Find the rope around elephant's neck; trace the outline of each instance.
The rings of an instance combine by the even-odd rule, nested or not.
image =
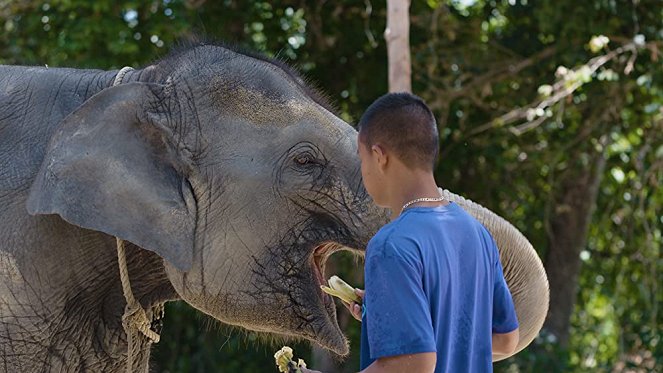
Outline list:
[[[119,269],[123,293],[127,303],[122,319],[122,324],[127,336],[128,351],[127,352],[127,372],[132,373],[134,350],[135,347],[133,339],[134,331],[138,331],[154,343],[158,343],[160,339],[160,335],[151,329],[151,321],[141,304],[137,301],[132,292],[126,259],[125,241],[116,237]],[[130,67],[123,67],[117,74],[113,82],[113,86],[121,84],[126,74],[134,69]],[[158,309],[153,312],[164,312]]]
[[[125,243],[122,239],[116,238],[120,276],[124,296],[127,302],[122,320],[122,324],[127,336],[128,349],[127,358],[127,372],[132,373],[134,350],[135,347],[133,339],[134,330],[138,331],[148,338],[154,343],[158,343],[160,339],[160,335],[151,329],[151,322],[141,304],[137,301],[132,292],[126,260]]]
[[[135,70],[131,67],[126,66],[124,67],[118,71],[112,85],[113,87],[122,83],[125,75],[129,72]]]
[[[120,269],[120,277],[123,291],[127,304],[122,320],[126,331],[128,327],[135,327],[154,343],[158,343],[160,339],[160,335],[151,329],[151,322],[141,304],[135,298],[132,291],[126,262],[125,243],[122,239],[116,238],[118,254],[118,261]]]

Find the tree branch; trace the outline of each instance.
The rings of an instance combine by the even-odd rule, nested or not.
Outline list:
[[[654,42],[638,45],[636,42],[632,41],[627,44],[620,47],[603,55],[592,58],[585,64],[574,70],[562,74],[561,78],[552,86],[552,91],[549,97],[536,99],[525,107],[514,109],[489,122],[479,126],[469,133],[467,137],[471,137],[491,129],[502,127],[525,119],[527,121],[522,125],[510,131],[515,134],[520,134],[527,130],[531,130],[545,121],[539,118],[544,117],[541,113],[547,109],[573,94],[576,90],[587,82],[577,76],[580,74],[590,76],[596,72],[600,67],[622,55],[631,52],[632,56],[626,66],[624,73],[629,74],[632,70],[632,66],[635,62],[638,50],[656,48],[658,43]]]

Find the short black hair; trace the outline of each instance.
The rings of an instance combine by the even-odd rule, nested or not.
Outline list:
[[[361,117],[358,128],[360,140],[369,147],[377,143],[392,151],[407,167],[432,170],[437,159],[439,148],[439,137],[435,118],[431,110],[420,97],[409,93],[389,93],[382,96],[372,103]]]

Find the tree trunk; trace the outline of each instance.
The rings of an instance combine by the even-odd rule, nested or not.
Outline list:
[[[387,26],[384,35],[387,44],[389,71],[389,92],[411,92],[411,67],[409,37],[409,12],[410,0],[387,0]]]
[[[581,265],[580,253],[586,244],[587,233],[595,205],[598,190],[602,177],[606,161],[604,154],[594,151],[588,155],[589,162],[583,164],[581,154],[577,154],[575,167],[564,174],[552,208],[549,229],[549,249],[544,265],[548,275],[550,290],[550,311],[544,327],[555,336],[561,347],[567,347],[569,335],[570,318],[576,301],[578,278]]]

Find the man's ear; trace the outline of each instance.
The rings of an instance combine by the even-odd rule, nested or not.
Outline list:
[[[375,158],[377,163],[380,170],[384,171],[388,164],[389,158],[388,160],[388,155],[384,150],[382,146],[378,144],[375,144],[371,146],[371,150],[372,154]]]
[[[186,165],[172,138],[173,131],[165,124],[168,115],[162,111],[167,94],[161,84],[130,83],[106,89],[89,99],[60,123],[48,146],[43,162],[30,191],[27,206],[29,214],[57,214],[69,223],[85,228],[99,231],[121,238],[160,255],[180,270],[189,270],[192,263],[195,230],[196,208],[194,193],[186,177]]]

